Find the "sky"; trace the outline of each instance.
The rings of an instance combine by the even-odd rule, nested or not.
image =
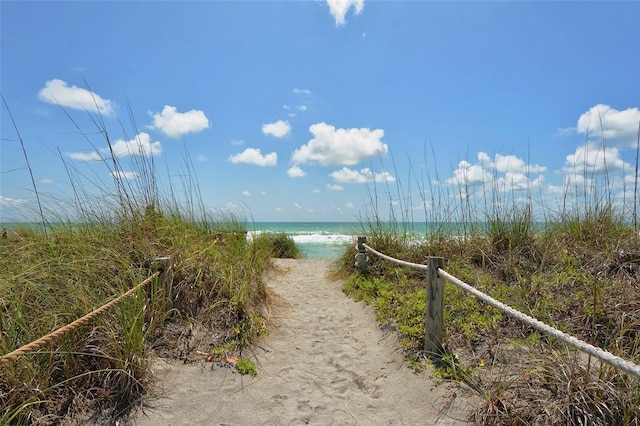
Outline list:
[[[254,221],[351,221],[369,213],[373,197],[408,211],[416,221],[438,208],[425,194],[430,190],[456,201],[486,197],[487,187],[512,200],[535,198],[538,205],[554,206],[578,188],[593,190],[593,182],[604,179],[617,200],[633,200],[640,122],[640,2],[554,1],[324,1],[46,1],[0,1],[0,91],[2,95],[0,141],[0,221],[32,220],[36,203],[34,185],[43,199],[61,205],[72,200],[74,188],[68,174],[86,177],[83,190],[97,195],[114,184],[114,176],[131,183],[142,179],[141,160],[153,163],[164,188],[172,188],[178,200],[196,184],[205,210],[247,215]],[[112,156],[121,166],[114,172]]]

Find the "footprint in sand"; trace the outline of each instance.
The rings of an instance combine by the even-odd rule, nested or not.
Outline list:
[[[242,376],[227,368],[215,368],[161,361],[165,366],[164,388],[160,398],[149,401],[150,405],[131,422],[135,426],[216,425],[288,425],[292,424],[389,425],[413,424],[430,425],[463,425],[470,409],[477,406],[479,400],[460,389],[451,389],[435,383],[429,371],[416,375],[408,369],[393,335],[381,331],[370,308],[348,298],[341,290],[342,282],[326,279],[331,261],[323,259],[282,260],[274,261],[286,272],[269,277],[268,283],[282,300],[274,311],[276,326],[260,344],[263,349],[255,349],[252,356],[259,369],[257,378]]]

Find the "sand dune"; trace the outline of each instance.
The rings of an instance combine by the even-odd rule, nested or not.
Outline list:
[[[460,388],[436,383],[428,372],[414,374],[407,368],[392,333],[385,334],[378,328],[372,309],[352,300],[341,292],[341,283],[327,278],[330,261],[322,259],[276,260],[282,272],[269,278],[269,283],[281,300],[273,312],[277,326],[245,356],[257,362],[259,374],[254,378],[237,374],[233,369],[210,363],[191,365],[162,361],[158,361],[158,368],[164,384],[161,395],[132,421],[136,426],[203,425],[274,425],[307,424],[360,425],[450,425],[465,424],[465,419],[473,398]]]

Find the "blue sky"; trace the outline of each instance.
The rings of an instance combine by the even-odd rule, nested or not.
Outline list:
[[[205,208],[213,212],[247,212],[257,221],[350,221],[367,211],[372,188],[380,188],[380,197],[416,212],[415,219],[437,207],[421,197],[421,186],[453,198],[471,193],[477,202],[488,187],[515,199],[533,196],[544,205],[553,205],[577,187],[592,189],[590,181],[605,176],[619,201],[633,199],[640,109],[640,2],[525,2],[325,1],[75,2],[0,2],[1,36],[0,90],[19,129],[39,193],[62,206],[73,194],[64,164],[89,177],[85,190],[96,193],[112,184],[108,146],[92,119],[99,111],[126,179],[142,179],[134,165],[140,157],[152,159],[166,188],[170,182],[180,197],[187,172],[197,179]],[[34,192],[17,135],[3,104],[1,122],[0,222],[33,218]],[[401,184],[401,194],[384,195],[387,187],[394,193]]]

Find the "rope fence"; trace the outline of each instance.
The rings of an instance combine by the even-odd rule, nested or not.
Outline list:
[[[640,378],[640,366],[630,361],[626,360],[576,338],[544,323],[513,308],[493,298],[446,272],[442,267],[442,258],[428,257],[428,265],[421,265],[397,259],[379,252],[367,245],[365,237],[358,237],[356,260],[356,268],[360,271],[365,271],[367,266],[366,252],[370,252],[381,258],[399,265],[425,271],[429,274],[427,281],[427,334],[425,338],[425,348],[430,352],[442,353],[442,333],[437,331],[442,329],[442,306],[440,306],[440,313],[432,311],[438,307],[434,307],[432,302],[433,296],[429,294],[429,290],[442,293],[443,279],[472,294],[478,299],[508,315],[560,341],[627,373]],[[435,333],[428,330],[431,328],[436,329]]]
[[[171,269],[172,267],[170,258],[159,258],[154,265],[155,272],[146,279],[126,292],[116,298],[70,323],[36,340],[0,357],[0,363],[7,363],[21,356],[34,351],[46,344],[55,340],[64,334],[69,332],[90,321],[95,317],[101,314],[120,302],[151,282],[159,276],[160,287],[163,292],[165,287],[162,283],[168,278],[171,279]]]

